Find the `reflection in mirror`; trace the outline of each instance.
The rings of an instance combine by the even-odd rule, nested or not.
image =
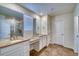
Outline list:
[[[10,23],[6,18],[4,15],[0,15],[0,40],[3,40],[11,38],[10,37]]]
[[[33,36],[33,18],[30,16],[24,15],[24,37],[29,38]]]
[[[40,19],[38,18],[34,18],[33,21],[33,36],[39,36],[40,34],[41,29],[39,28],[41,28],[40,24],[41,25]]]
[[[18,37],[22,37],[23,35],[23,19],[17,18],[15,19],[14,17],[11,21],[10,32],[10,34],[11,40],[16,39],[18,39]]]
[[[33,36],[36,36],[36,18],[34,18],[33,21]]]
[[[18,37],[23,37],[23,19],[21,18],[15,18],[10,16],[0,15],[0,40],[12,39],[10,40],[18,39]]]
[[[12,37],[14,37],[13,39],[18,39],[16,38],[15,37],[22,37],[23,35],[23,27],[22,29],[23,25],[23,14],[19,13],[21,12],[15,11],[14,10],[1,6],[0,7],[0,40],[12,39]]]
[[[10,27],[10,38],[11,40],[18,39],[18,37],[22,37],[23,35],[23,19],[17,18],[13,18],[9,21],[11,22]]]

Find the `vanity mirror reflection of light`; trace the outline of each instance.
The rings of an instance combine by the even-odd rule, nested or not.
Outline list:
[[[26,15],[24,15],[24,36],[26,39],[34,37],[33,36],[33,17]]]

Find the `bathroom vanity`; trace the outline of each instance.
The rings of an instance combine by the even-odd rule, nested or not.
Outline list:
[[[0,32],[0,56],[29,56],[30,50],[34,49],[39,52],[40,50],[44,48],[44,47],[49,45],[48,38],[48,30],[47,32],[48,28],[47,30],[48,26],[47,28],[48,24],[47,15],[42,17],[39,17],[35,19],[33,19],[33,17],[25,15],[20,13],[6,8],[0,7],[0,11],[3,11],[1,12],[0,13],[4,14],[1,16],[0,17],[0,29],[1,27]],[[6,16],[5,13],[6,10],[10,12],[6,12]]]
[[[40,50],[47,46],[47,35],[40,35],[36,37],[35,37],[30,40],[30,50],[34,49],[35,50],[39,52]]]
[[[39,52],[40,50],[49,45],[50,42],[48,38],[48,30],[47,32],[48,28],[48,21],[47,17],[48,19],[47,15],[42,17],[36,17],[38,18],[34,19],[33,26],[33,38],[30,39],[30,50],[34,49],[35,50]]]

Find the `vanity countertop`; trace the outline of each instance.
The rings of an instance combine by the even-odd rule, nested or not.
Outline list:
[[[3,48],[16,44],[30,40],[28,39],[23,39],[11,40],[7,39],[7,40],[0,41],[0,48]]]
[[[30,40],[30,44],[32,44],[38,41],[39,39],[39,37],[32,37]]]
[[[0,48],[3,48],[16,44],[27,41],[29,40],[30,42],[30,44],[32,44],[39,41],[39,37],[43,35],[38,35],[40,36],[28,37],[22,37],[20,40],[20,38],[15,40],[5,39],[7,40],[0,41]]]
[[[40,37],[45,36],[47,35],[36,35],[34,36],[30,39],[30,44],[32,44],[39,41],[40,39]]]

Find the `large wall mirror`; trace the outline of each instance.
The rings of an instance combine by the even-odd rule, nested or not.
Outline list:
[[[11,39],[17,39],[19,37],[23,37],[23,19],[21,18],[17,18],[9,16],[1,15],[0,16],[0,40]]]
[[[0,40],[4,40],[9,39],[10,40],[11,39],[15,40],[13,39],[18,39],[18,37],[23,37],[23,14],[20,13],[10,9],[0,6]]]

